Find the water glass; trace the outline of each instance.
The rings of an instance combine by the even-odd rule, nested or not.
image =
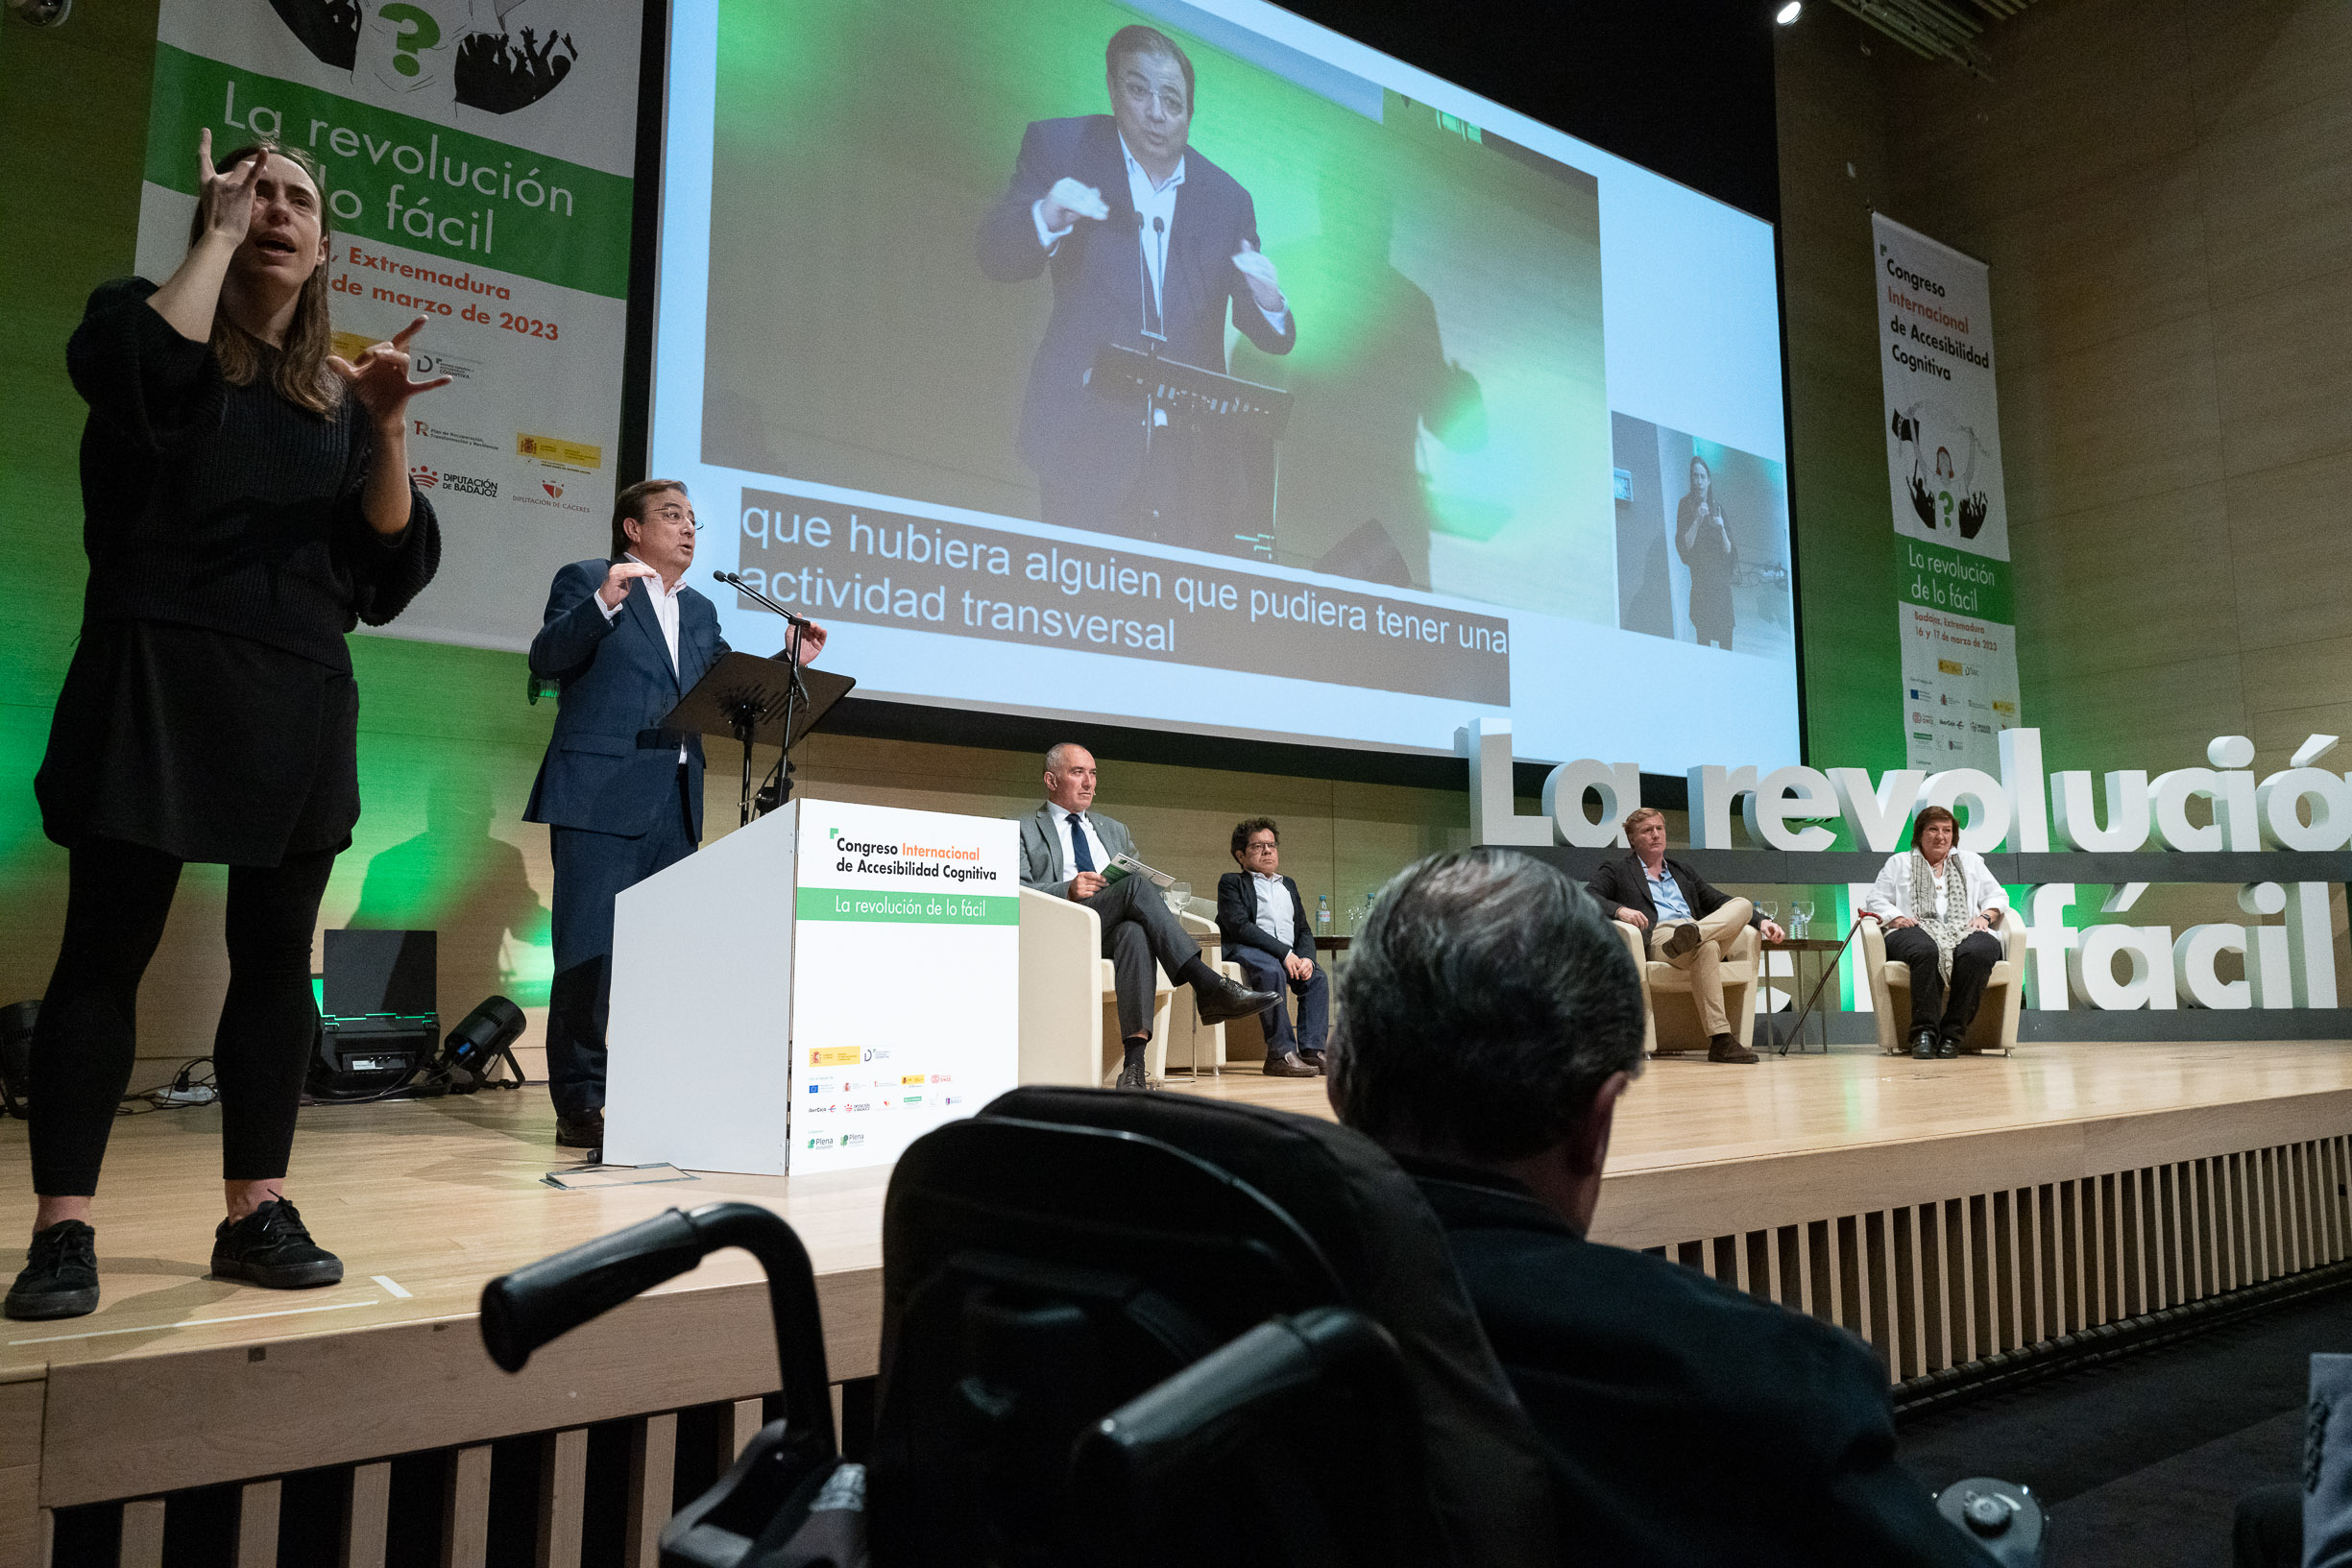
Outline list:
[[[1162,890],[1170,912],[1180,915],[1188,911],[1193,890],[1189,882],[1178,880]]]
[[[1802,939],[1807,935],[1816,905],[1813,900],[1806,899],[1792,901],[1791,907],[1793,919],[1791,935]]]
[[[1756,911],[1766,921],[1777,922],[1779,910],[1777,903],[1770,901],[1758,901],[1755,905]]]

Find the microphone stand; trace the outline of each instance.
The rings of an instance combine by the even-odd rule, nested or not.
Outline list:
[[[788,754],[797,709],[807,692],[800,676],[802,633],[812,623],[745,582],[739,574],[720,569],[713,572],[715,579],[733,588],[787,620],[791,628],[787,652],[788,679],[783,743],[777,766],[756,795],[749,792],[749,746],[746,738],[744,823],[790,799],[790,767]]]

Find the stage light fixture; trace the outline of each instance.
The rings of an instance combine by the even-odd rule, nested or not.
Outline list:
[[[513,1076],[505,1087],[520,1087],[526,1079],[511,1049],[526,1027],[523,1011],[507,998],[494,995],[475,1006],[445,1039],[443,1050],[435,1068],[447,1075],[451,1093],[472,1093],[494,1082],[491,1075],[497,1062],[503,1061]]]
[[[1778,25],[1786,26],[1794,23],[1802,13],[1802,0],[1790,0],[1781,7],[1776,15]]]
[[[9,1114],[24,1119],[29,1101],[30,1056],[35,1026],[40,1004],[39,1000],[29,1000],[0,1008],[0,1105]]]

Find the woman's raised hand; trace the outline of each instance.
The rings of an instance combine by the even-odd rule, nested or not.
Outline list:
[[[346,384],[376,423],[399,422],[408,399],[416,395],[447,385],[454,378],[445,375],[429,381],[413,381],[408,377],[412,362],[406,346],[427,322],[422,314],[388,341],[372,345],[354,363],[334,355],[327,356],[327,364]]]
[[[242,243],[251,226],[254,188],[267,163],[267,156],[258,152],[224,173],[215,169],[209,128],[201,131],[198,149],[200,207],[206,214],[207,234],[220,236],[233,246]]]

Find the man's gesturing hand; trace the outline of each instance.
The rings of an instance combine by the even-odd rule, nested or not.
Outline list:
[[[1039,215],[1047,230],[1056,232],[1073,227],[1077,219],[1081,217],[1100,221],[1109,218],[1109,209],[1097,188],[1085,185],[1069,177],[1063,177],[1055,181],[1043,200]]]
[[[1074,901],[1083,901],[1101,890],[1106,885],[1104,877],[1097,872],[1080,871],[1073,875],[1069,883],[1068,897]]]
[[[406,400],[417,395],[448,385],[453,378],[448,375],[423,382],[409,380],[411,359],[406,347],[427,321],[422,314],[390,340],[373,345],[354,362],[330,354],[326,361],[334,374],[342,378],[374,422],[380,425],[397,422],[403,417]]]
[[[625,600],[631,580],[637,578],[659,578],[654,568],[640,562],[625,560],[612,564],[603,583],[597,591],[598,596],[607,607],[617,610]]]
[[[1271,313],[1278,313],[1287,308],[1274,264],[1259,251],[1252,240],[1244,238],[1242,251],[1233,256],[1233,263],[1243,274],[1254,300],[1262,310]]]

